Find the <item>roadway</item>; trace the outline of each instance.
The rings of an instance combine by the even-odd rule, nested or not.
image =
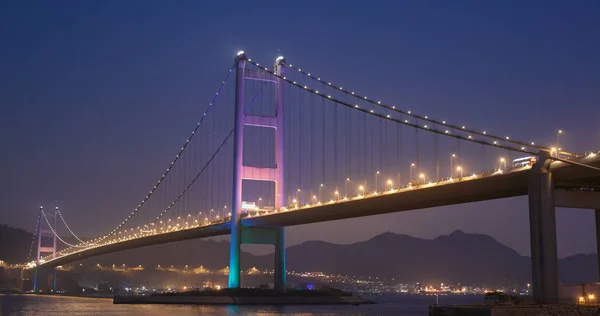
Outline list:
[[[496,199],[527,195],[530,168],[522,168],[505,174],[497,173],[484,176],[468,176],[461,179],[446,180],[441,182],[421,185],[420,187],[406,188],[351,198],[347,200],[331,201],[323,204],[287,209],[263,215],[242,218],[243,226],[261,226],[272,227],[291,226],[406,211],[491,200]],[[153,245],[179,241],[230,234],[229,221],[213,224],[181,229],[163,233],[152,233],[126,240],[97,246],[45,261],[39,266],[56,266],[104,254]],[[600,188],[600,172],[582,167],[555,161],[551,166],[556,188],[574,189],[582,187]],[[600,168],[600,154],[577,160]]]

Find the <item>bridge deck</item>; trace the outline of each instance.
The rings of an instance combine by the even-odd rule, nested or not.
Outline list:
[[[529,168],[504,174],[473,177],[469,176],[461,180],[448,181],[438,184],[424,185],[418,188],[391,192],[386,192],[359,198],[353,198],[348,201],[331,203],[303,208],[282,211],[254,217],[249,217],[242,220],[244,226],[289,226],[398,212],[482,201],[526,195],[528,191]],[[40,266],[57,266],[99,255],[158,244],[230,234],[230,223],[226,222],[163,233],[150,235],[100,246],[65,255],[56,259],[46,261]],[[557,187],[574,188],[583,186],[600,188],[600,173],[578,166],[569,165],[564,163],[553,163],[551,167]],[[580,159],[581,162],[600,167],[600,155]]]

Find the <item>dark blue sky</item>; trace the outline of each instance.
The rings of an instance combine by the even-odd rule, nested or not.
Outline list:
[[[566,131],[561,142],[573,152],[600,148],[600,58],[600,3],[593,1],[499,1],[343,1],[256,1],[205,2],[201,1],[114,1],[92,2],[60,1],[3,1],[0,5],[0,163],[0,222],[32,230],[38,205],[60,204],[73,227],[84,235],[95,235],[111,229],[136,205],[173,156],[211,98],[240,48],[253,59],[269,64],[279,54],[325,78],[382,100],[388,100],[419,113],[529,141],[548,144],[554,141],[557,128]],[[432,237],[459,229],[469,232],[487,233],[524,254],[529,254],[527,201],[524,197],[505,200],[312,225],[288,229],[289,245],[313,238],[342,243],[362,240],[387,230],[422,237]],[[595,251],[593,213],[585,210],[558,210],[559,255]]]

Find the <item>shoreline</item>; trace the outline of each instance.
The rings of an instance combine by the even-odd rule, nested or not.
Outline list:
[[[147,296],[145,295],[114,295],[113,304],[179,304],[202,305],[352,305],[375,304],[374,301],[366,300],[359,296],[350,293],[339,291],[318,291],[294,290],[287,292],[277,292],[270,290],[235,289],[237,290],[230,290],[174,293],[156,294]]]

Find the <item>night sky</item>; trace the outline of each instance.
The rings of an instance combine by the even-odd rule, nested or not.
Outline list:
[[[79,236],[96,236],[113,228],[136,206],[181,145],[228,71],[238,50],[242,49],[253,59],[269,65],[279,55],[341,85],[400,105],[417,113],[540,144],[553,144],[557,130],[562,128],[561,147],[576,152],[600,148],[600,1],[342,1],[213,1],[2,1],[0,8],[0,223],[33,231],[38,205],[61,205],[65,216]],[[529,227],[526,197],[501,200],[288,228],[288,245],[316,239],[339,243],[360,241],[387,231],[431,238],[457,230],[488,234],[522,254],[529,255]],[[594,214],[588,210],[558,209],[557,214],[559,256],[596,252]]]

